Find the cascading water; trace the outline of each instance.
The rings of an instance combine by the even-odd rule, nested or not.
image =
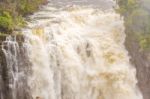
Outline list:
[[[27,88],[30,93],[32,98],[35,99],[142,99],[142,96],[138,90],[136,83],[137,83],[136,76],[136,71],[134,67],[130,64],[129,59],[128,53],[125,48],[124,45],[125,36],[123,23],[123,19],[111,9],[104,11],[97,7],[77,5],[73,5],[64,7],[54,7],[50,2],[48,5],[42,8],[42,10],[29,17],[32,21],[28,23],[28,27],[22,30],[25,36],[25,40],[24,45],[28,51],[26,53],[31,64],[26,68],[28,68],[31,73],[23,75],[29,76],[24,80],[28,83]],[[11,72],[15,79],[13,84],[20,83],[19,81],[17,82],[18,77],[22,77],[20,73],[18,73],[18,67],[14,67],[15,73],[14,75],[14,71]],[[18,60],[14,51],[14,56],[12,61],[6,58],[8,64]],[[29,97],[19,98],[15,95],[18,93],[14,93],[15,97],[11,99],[29,99]],[[5,48],[4,53],[11,58],[8,51],[6,54],[6,49]],[[17,91],[13,88],[12,93]],[[19,88],[14,85],[12,87]],[[17,50],[18,48],[14,48]]]
[[[7,36],[9,37],[6,37],[6,41],[2,42],[0,53],[0,73],[0,99],[31,99],[30,96],[31,96],[30,93],[27,80],[30,73],[30,64],[27,52],[27,48],[25,44],[21,44],[21,42],[16,42],[18,41],[16,40],[20,41],[19,40],[21,41],[22,37],[11,36]]]

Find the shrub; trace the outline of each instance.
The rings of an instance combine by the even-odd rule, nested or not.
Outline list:
[[[136,40],[136,43],[137,41],[141,49],[145,50],[150,49],[150,15],[149,11],[148,11],[140,5],[139,0],[118,0],[119,8],[115,10],[124,16],[125,22],[126,32],[129,38],[132,39]]]
[[[0,31],[4,31],[7,32],[12,31],[14,27],[13,26],[13,19],[9,13],[10,12],[3,11],[5,12],[1,12],[0,17]]]
[[[39,7],[39,5],[43,4],[48,0],[3,0],[1,1],[0,2],[0,32],[3,33],[9,33],[13,31],[14,29],[25,25],[25,22],[23,17],[27,15],[31,14],[36,11]]]

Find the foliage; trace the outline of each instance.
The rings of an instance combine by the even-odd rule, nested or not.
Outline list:
[[[116,11],[124,15],[128,15],[126,14],[131,13],[134,9],[138,7],[138,5],[137,0],[117,0],[118,3],[120,8],[118,9],[116,9]]]
[[[13,20],[9,13],[10,12],[5,12],[5,11],[1,13],[0,14],[0,30],[2,31],[6,30],[4,31],[9,31],[13,29]]]
[[[31,14],[32,13],[38,9],[39,5],[44,3],[46,0],[29,0],[31,1],[27,0],[17,0],[21,2],[18,3],[18,12],[22,14],[23,15]]]
[[[145,36],[142,35],[141,34],[139,42],[141,47],[141,50],[145,50],[150,49],[150,44],[149,46],[150,42],[150,35],[146,35],[148,36],[144,35]]]
[[[147,11],[143,6],[142,8],[141,2],[140,4],[138,0],[118,0],[119,7],[120,8],[116,9],[116,11],[124,16],[125,22],[126,31],[127,35],[131,35],[128,37],[133,38],[135,38],[137,41],[142,50],[150,49],[150,15],[149,11]]]
[[[39,5],[46,3],[47,0],[0,0],[0,32],[5,33],[10,33],[15,29],[19,27],[21,27],[25,25],[25,22],[23,17],[27,15],[31,14],[39,8]]]

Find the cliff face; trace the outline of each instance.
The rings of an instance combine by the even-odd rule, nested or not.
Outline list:
[[[134,67],[135,66],[137,71],[138,85],[140,88],[140,89],[142,92],[144,99],[150,99],[150,93],[149,95],[150,91],[150,52],[148,51],[140,51],[140,48],[137,41],[133,39],[133,37],[127,33],[126,33],[127,35],[125,44],[127,49],[128,50],[131,57],[131,61],[133,65],[134,63]]]
[[[30,63],[28,59],[28,54],[24,44],[21,44],[22,40],[23,42],[23,37],[21,36],[5,37],[7,36],[0,36],[0,41],[1,39],[0,46],[0,97],[1,95],[0,99],[31,99],[30,94],[30,89],[28,88],[27,81],[28,78],[27,78],[30,73],[30,67],[29,69]],[[4,40],[7,39],[6,41]]]
[[[144,99],[150,99],[150,61],[150,40],[150,28],[149,30],[150,22],[150,18],[149,7],[146,5],[150,4],[149,0],[118,0],[118,3],[120,7],[119,9],[119,13],[121,13],[124,17],[125,22],[124,24],[126,28],[125,33],[126,31],[126,40],[125,45],[131,57],[131,59],[130,59],[132,63],[136,68],[137,72],[138,84],[143,94]]]

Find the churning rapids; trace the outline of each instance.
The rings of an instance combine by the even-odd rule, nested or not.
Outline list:
[[[3,42],[2,49],[5,55],[8,69],[9,71],[8,76],[11,80],[7,82],[9,88],[9,92],[3,90],[2,85],[0,85],[1,91],[0,95],[1,99],[142,99],[142,96],[136,85],[137,83],[136,75],[136,71],[134,67],[130,64],[128,53],[124,46],[125,36],[123,22],[123,18],[112,9],[104,10],[98,7],[94,7],[89,5],[83,5],[73,4],[69,5],[55,6],[55,3],[51,2],[47,5],[41,8],[41,10],[30,17],[30,21],[27,28],[22,29],[22,31],[25,36],[25,38],[22,49],[19,46],[15,39],[11,37],[7,37],[7,40]],[[21,58],[20,54],[27,54],[22,57]],[[22,62],[26,59],[29,63]],[[27,59],[24,57],[28,57]]]

